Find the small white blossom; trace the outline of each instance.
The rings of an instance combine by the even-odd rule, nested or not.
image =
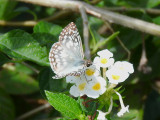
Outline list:
[[[107,114],[99,110],[97,110],[99,113],[97,119],[98,120],[107,120],[106,116],[105,118],[106,115]]]
[[[97,53],[99,56],[100,57],[95,57],[94,61],[92,62],[95,64],[101,67],[106,68],[111,66],[112,64],[113,66],[114,60],[112,57],[113,57],[113,52],[112,54],[109,50],[105,49],[105,50],[100,51]]]
[[[130,74],[134,72],[133,64],[130,63],[126,61],[118,61],[114,63],[114,67],[121,70],[122,71],[130,73]]]
[[[118,69],[112,68],[108,70],[107,69],[106,76],[107,76],[110,83],[117,84],[120,82],[122,82],[126,80],[129,76],[129,73],[121,71]]]
[[[86,68],[85,71],[85,75],[87,79],[88,80],[89,80],[94,77],[97,76],[101,75],[100,74],[100,68],[99,68],[94,65],[91,66]]]
[[[121,109],[117,114],[118,118],[119,117],[123,116],[124,113],[129,112],[128,107],[129,109],[129,105],[128,104],[125,108],[122,98],[122,96],[117,92],[115,93],[119,96],[120,106],[121,104]]]
[[[101,57],[107,57],[108,58],[113,57],[113,53],[111,53],[108,49],[104,49],[106,50],[103,50],[96,53]]]
[[[88,88],[88,84],[84,76],[82,74],[80,78],[82,79],[75,81],[75,85],[74,85],[71,87],[69,92],[71,92],[69,93],[75,97],[82,96],[86,93],[86,92]]]
[[[93,98],[97,98],[101,95],[106,91],[106,80],[103,78],[99,76],[100,77],[96,77],[92,78],[93,79],[88,82],[88,87],[87,85],[88,89],[86,91],[86,95],[89,97]]]

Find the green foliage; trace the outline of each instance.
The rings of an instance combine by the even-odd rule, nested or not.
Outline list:
[[[0,50],[7,54],[11,57],[15,58],[28,60],[33,61],[39,64],[48,66],[49,65],[48,58],[48,54],[46,48],[47,47],[41,47],[40,45],[31,35],[24,31],[20,30],[14,30],[0,36]]]
[[[0,97],[1,95],[0,100],[0,116],[1,120],[13,120],[15,117],[15,108],[13,107],[15,107],[13,102],[6,92],[4,90],[0,89]]]
[[[159,24],[160,26],[160,17],[159,16],[157,17],[153,19],[152,19],[155,24]]]
[[[7,56],[0,52],[0,66],[1,66],[5,63],[10,62],[9,58]]]
[[[88,107],[84,106],[83,103],[91,99],[83,99],[79,98],[77,101],[69,96],[69,88],[72,84],[67,84],[64,79],[53,79],[54,74],[49,65],[48,55],[52,44],[58,41],[60,32],[61,32],[63,27],[73,20],[77,26],[83,42],[83,21],[80,15],[71,13],[73,14],[57,17],[56,20],[50,22],[40,21],[34,27],[4,26],[6,27],[0,26],[0,120],[13,120],[19,116],[40,105],[38,101],[43,98],[48,99],[51,105],[63,115],[55,115],[55,110],[48,110],[38,114],[35,116],[30,116],[30,120],[39,119],[56,119],[57,117],[61,120],[76,119],[87,120],[87,115],[93,115],[97,109],[99,109],[107,111],[110,104],[110,97],[113,96],[114,104],[114,108],[110,115],[107,115],[108,120],[158,120],[159,118],[160,105],[159,104],[160,98],[158,93],[154,91],[151,92],[151,86],[158,84],[152,80],[160,77],[160,66],[159,62],[160,58],[160,38],[155,36],[147,35],[133,29],[131,29],[115,24],[110,24],[114,31],[120,31],[113,34],[106,25],[104,20],[88,15],[88,20],[90,33],[89,42],[93,59],[99,49],[108,49],[114,53],[114,56],[118,61],[127,59],[127,53],[117,40],[117,36],[131,52],[131,58],[130,62],[133,63],[135,70],[134,74],[128,80],[121,84],[122,88],[121,92],[119,85],[115,90],[123,93],[125,105],[129,105],[129,113],[125,113],[123,117],[117,117],[117,112],[120,110],[118,102],[115,103],[118,99],[118,96],[112,91],[104,96],[104,99],[101,95],[100,99],[103,99],[101,106],[98,100],[87,103]],[[42,19],[45,17],[51,17],[60,11],[55,8],[50,8],[18,2],[15,2],[11,0],[0,0],[0,20],[4,20],[12,22],[16,21],[37,20]],[[108,0],[100,1],[96,4],[92,4],[91,0],[86,0],[90,5],[103,8],[108,7],[124,7],[125,10],[118,13],[151,22],[160,25],[160,16],[149,14],[142,9],[149,8],[159,8],[160,0]],[[146,48],[146,52],[148,60],[148,65],[152,67],[152,72],[147,74],[137,71],[142,51],[142,39],[145,39]],[[129,11],[125,8],[143,8],[133,11]],[[41,72],[35,73],[34,69]],[[144,101],[147,96],[146,103]],[[102,29],[104,26],[106,29]],[[23,64],[27,62],[27,65]],[[60,92],[65,94],[59,94]],[[145,109],[143,109],[145,104]],[[100,32],[100,30],[104,31]]]
[[[39,81],[39,83],[40,91],[43,97],[45,98],[45,94],[44,91],[46,90],[55,92],[59,92],[66,88],[67,83],[62,79],[55,79],[51,78],[55,75],[53,72],[50,67],[46,67],[48,68],[44,68],[43,71],[42,69],[38,77]]]
[[[149,95],[145,103],[145,107],[144,112],[145,112],[144,115],[144,119],[147,120],[159,120],[160,118],[160,113],[159,115],[160,107],[160,97],[159,93],[153,90]]]
[[[62,27],[61,27],[57,25],[45,22],[42,21],[40,22],[35,26],[33,30],[35,34],[36,33],[45,33],[50,34],[54,36],[58,39],[58,37],[61,31],[62,31]]]
[[[64,115],[70,118],[74,119],[78,118],[76,119],[81,119],[85,117],[82,113],[82,111],[78,103],[72,98],[63,94],[58,94],[47,91],[45,92],[47,97],[47,98],[49,102],[55,109],[59,111]]]
[[[14,14],[13,11],[17,3],[15,1],[5,0],[0,0],[0,20],[9,20],[16,16],[15,12]]]
[[[160,4],[160,0],[148,0],[148,2],[147,7],[152,8],[158,6]]]
[[[13,66],[7,66],[7,68],[0,71],[0,88],[3,88],[7,93],[14,94],[28,94],[38,91],[38,82],[36,81],[31,77],[23,72],[16,71],[18,70]]]

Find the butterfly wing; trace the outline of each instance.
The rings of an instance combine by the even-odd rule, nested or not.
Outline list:
[[[63,29],[59,37],[59,42],[58,42],[54,44],[53,45],[50,51],[49,58],[52,70],[57,74],[54,78],[59,78],[64,77],[68,75],[79,75],[84,67],[84,57],[82,45],[80,36],[77,29],[75,24],[73,22],[71,23]]]
[[[83,48],[82,45],[81,38],[79,34],[78,30],[76,26],[72,21],[71,23],[64,28],[61,33],[59,37],[59,41],[63,47],[67,52],[69,54],[72,56],[76,57],[75,58],[83,60],[84,58]]]

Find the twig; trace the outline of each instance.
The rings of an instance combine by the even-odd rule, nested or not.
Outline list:
[[[131,53],[128,48],[127,48],[118,36],[116,38],[124,50],[127,52],[128,56],[128,62],[130,59]],[[105,23],[108,27],[113,34],[114,32],[114,31],[111,26],[106,20]]]
[[[18,26],[31,27],[35,26],[39,21],[52,21],[57,19],[63,16],[63,17],[69,14],[70,13],[72,12],[69,10],[65,10],[67,11],[60,11],[56,13],[52,16],[38,20],[38,21],[31,20],[27,21],[8,21],[0,20],[0,26]]]
[[[85,54],[86,58],[90,60],[90,55],[89,42],[89,33],[88,24],[88,20],[85,9],[83,6],[79,6],[81,7],[79,8],[83,21],[83,34],[85,49]]]
[[[0,20],[0,26],[21,26],[32,27],[36,25],[37,23],[37,21],[22,21],[24,22],[14,21],[15,22],[11,21],[13,22],[8,21]]]
[[[100,2],[101,1],[103,0],[93,0],[89,2],[92,4],[96,4]]]
[[[29,117],[32,116],[32,115],[37,113],[38,112],[48,108],[51,107],[49,103],[47,103],[43,105],[28,112],[22,115],[15,120],[21,120]]]
[[[107,10],[100,8],[95,7],[84,2],[79,1],[65,0],[11,0],[14,1],[19,1],[34,4],[50,7],[52,7],[67,10],[71,10],[75,12],[79,12],[79,7],[82,6],[86,9],[86,12],[94,16],[108,21],[111,22],[124,26],[130,28],[143,32],[153,35],[160,36],[160,26],[152,23],[146,22],[145,21],[130,17],[123,15]]]
[[[110,7],[112,8],[108,7],[105,7],[106,10],[114,11],[123,12],[141,12],[155,15],[160,15],[160,9],[153,9],[139,8],[133,8],[119,7]]]
[[[25,62],[20,63],[24,65],[33,71],[38,74],[40,71],[30,65]]]

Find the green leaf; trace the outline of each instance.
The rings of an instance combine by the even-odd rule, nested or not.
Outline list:
[[[59,92],[63,90],[67,87],[67,83],[62,79],[55,79],[51,78],[55,75],[53,72],[50,67],[47,67],[43,69],[40,73],[38,77],[39,81],[39,85],[40,91],[43,97],[46,98],[44,91],[46,90],[55,92]]]
[[[28,75],[33,75],[34,73],[34,71],[25,65],[24,64],[24,63],[19,64],[21,63],[15,63],[15,67],[17,72],[22,72]],[[33,65],[32,67],[34,68]],[[25,64],[26,64],[26,63],[25,62]]]
[[[0,89],[0,97],[1,95],[0,100],[0,119],[3,120],[14,120],[15,116],[15,112],[14,105],[11,99],[8,95],[7,93],[6,95],[6,92],[4,90]]]
[[[41,47],[39,43],[29,34],[24,31],[20,30],[14,30],[0,36],[0,50],[1,50],[5,53],[11,57],[16,58],[27,60],[29,60],[37,63],[41,65],[49,66],[48,55],[48,53],[46,47]]]
[[[36,22],[37,19],[37,17],[36,13],[31,10],[29,9],[31,8],[23,7],[18,7],[18,8],[14,10],[14,13],[18,15],[22,13],[26,13],[24,12],[31,14]]]
[[[160,25],[160,17],[159,16],[157,17],[152,19],[152,21],[156,24]]]
[[[8,68],[6,68],[0,71],[0,88],[6,89],[5,90],[5,91],[11,94],[28,94],[33,93],[37,91],[38,91],[38,82],[36,81],[31,77],[24,73],[17,71],[15,67],[10,65],[8,66],[4,66]]]
[[[48,33],[33,33],[32,35],[35,40],[37,40],[37,42],[39,42],[42,47],[46,46],[48,52],[48,54],[50,50],[52,45],[53,45],[54,42],[57,42],[55,37],[52,35]]]
[[[160,0],[148,0],[147,6],[148,8],[152,8],[158,6],[160,4]]]
[[[3,20],[9,20],[16,16],[13,12],[14,9],[17,3],[18,2],[7,0],[0,0],[0,19]]]
[[[36,33],[49,33],[56,37],[58,41],[58,37],[61,31],[62,31],[62,27],[61,27],[57,25],[42,21],[37,24],[36,25],[33,30],[35,34]]]
[[[66,94],[57,94],[47,91],[45,91],[47,98],[49,102],[55,109],[59,111],[64,115],[73,119],[80,119],[82,115],[82,111],[78,103],[74,99],[70,97],[65,95]]]
[[[5,63],[10,62],[9,58],[7,56],[0,52],[0,66],[1,66]]]

